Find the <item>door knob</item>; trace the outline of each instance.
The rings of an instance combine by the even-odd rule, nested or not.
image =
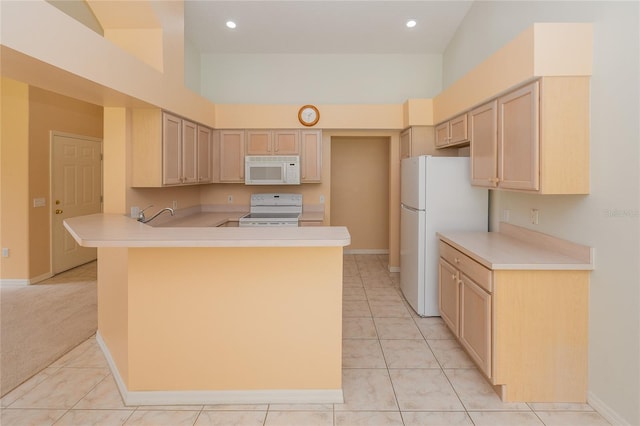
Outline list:
[[[62,214],[63,212],[64,211],[60,209],[56,209],[55,212],[55,214]]]

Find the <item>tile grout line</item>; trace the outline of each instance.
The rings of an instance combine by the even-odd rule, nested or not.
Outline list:
[[[370,314],[367,318],[371,318],[376,335],[375,339],[378,341],[378,347],[382,354],[382,358],[385,364],[384,368],[386,369],[397,406],[397,410],[391,411],[382,409],[376,404],[373,409],[365,410],[352,410],[355,411],[370,411],[379,413],[386,412],[399,412],[402,424],[405,424],[405,415],[413,410],[402,411],[398,399],[398,395],[391,377],[391,370],[388,358],[382,346],[382,340],[387,340],[380,338],[378,327],[375,320],[377,318],[387,318],[386,316],[376,317],[371,310],[371,302],[368,290],[373,290],[374,299],[378,300],[378,295],[383,296],[379,300],[386,303],[384,292],[376,293],[376,289],[392,289],[402,297],[402,295],[399,291],[397,282],[392,278],[391,273],[387,274],[392,283],[389,285],[376,279],[378,264],[384,262],[382,256],[376,256],[377,261],[369,263],[368,261],[357,262],[353,256],[353,264],[357,273],[357,277],[360,282],[358,287],[354,287],[362,290]],[[573,412],[585,412],[586,410],[576,407],[548,409],[535,410],[532,404],[526,403],[528,411],[518,410],[497,410],[485,409],[469,410],[460,397],[458,390],[454,387],[450,377],[446,374],[445,370],[467,370],[464,368],[444,368],[442,362],[435,354],[427,337],[431,332],[431,327],[426,327],[424,332],[418,324],[420,321],[421,317],[413,315],[410,307],[404,302],[404,307],[408,310],[412,319],[412,324],[417,327],[420,333],[421,340],[425,342],[429,350],[434,356],[437,365],[440,370],[453,390],[456,396],[462,405],[463,409],[468,421],[475,425],[477,423],[470,417],[470,412],[478,413],[485,412],[533,412],[536,419],[544,425],[547,424],[541,419],[540,413],[546,414],[552,412],[566,413]],[[17,408],[11,408],[19,400],[51,379],[51,375],[46,377],[8,404],[1,409],[20,411],[36,410],[40,411],[51,410],[58,410],[62,412],[60,416],[54,419],[49,420],[55,425],[60,424],[62,419],[66,416],[75,411],[91,411],[96,412],[108,410],[115,410],[108,408],[76,408],[80,402],[85,398],[101,384],[111,376],[107,374],[73,404],[70,408],[31,408],[27,407]],[[68,365],[60,365],[54,368],[51,365],[45,368],[55,369],[55,372],[79,370],[99,367],[88,367]],[[134,413],[146,411],[139,406],[126,407],[120,410],[125,409],[130,412],[122,424],[130,421]],[[194,419],[193,425],[195,426],[201,418],[205,422],[206,416],[204,413],[206,405],[202,405]],[[331,410],[325,410],[332,413],[332,425],[337,426],[337,415],[336,404],[331,404]],[[371,274],[367,275],[367,279],[372,278],[368,282],[374,285],[367,287],[361,274],[363,270],[370,270]],[[263,426],[268,424],[267,420],[268,414],[273,408],[271,404],[267,405],[262,422]],[[434,336],[441,336],[440,330],[434,328]],[[88,352],[90,348],[88,348],[77,355],[79,357]],[[598,415],[600,414],[591,408],[588,412]],[[73,360],[67,360],[66,364],[73,364]],[[388,340],[396,340],[397,334],[393,333],[394,338]],[[397,333],[402,333],[405,331],[399,328]],[[431,339],[434,340],[453,340],[451,339]],[[311,411],[313,410],[294,410],[292,411]],[[344,293],[344,282],[343,280],[343,295]],[[442,358],[445,363],[447,358]],[[364,257],[365,260],[370,258]],[[428,321],[426,324],[431,325]],[[161,409],[157,411],[165,411]],[[407,416],[407,420],[411,419]]]
[[[372,314],[373,322],[377,337],[379,347],[382,354],[383,360],[384,360],[387,373],[391,386],[392,391],[393,389],[394,397],[395,401],[398,408],[398,412],[403,425],[405,424],[403,415],[402,414],[402,410],[393,381],[391,377],[390,369],[384,351],[382,347],[380,334],[375,319]],[[369,297],[365,289],[365,294],[367,298],[367,303],[369,303]],[[369,309],[371,310],[370,304]]]

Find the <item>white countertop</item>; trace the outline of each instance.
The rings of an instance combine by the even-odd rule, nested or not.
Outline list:
[[[513,232],[449,232],[437,233],[440,239],[467,255],[486,267],[493,270],[594,270],[593,251],[590,247],[582,246],[560,239],[511,225],[512,228],[520,228]]]
[[[350,236],[347,227],[215,227],[235,216],[228,213],[201,213],[190,219],[200,221],[200,226],[163,226],[153,227],[123,215],[113,214],[97,214],[64,219],[64,225],[79,245],[86,247],[313,247],[346,246],[350,244]],[[177,220],[189,220],[186,217]]]

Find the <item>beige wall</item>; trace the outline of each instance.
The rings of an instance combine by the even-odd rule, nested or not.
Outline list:
[[[176,201],[178,209],[186,209],[190,207],[199,206],[201,203],[201,191],[205,191],[210,185],[191,185],[193,186],[158,188],[127,188],[127,195],[126,208],[123,213],[130,215],[131,207],[137,207],[143,209],[150,205],[154,205],[145,212],[148,218],[152,214],[166,207],[172,207],[173,201]]]
[[[342,247],[337,247],[275,248],[100,248],[98,266],[99,330],[129,391],[170,390],[242,390],[341,389],[341,371]],[[289,352],[283,355],[282,343],[286,341]]]
[[[98,311],[98,329],[102,338],[105,342],[123,380],[127,383],[129,375],[129,332],[128,328],[129,320],[129,298],[128,294],[129,288],[128,272],[129,254],[128,248],[103,248],[98,248],[98,284],[97,289]]]
[[[51,131],[55,131],[102,139],[103,129],[102,107],[90,104],[37,88],[31,87],[29,91],[29,163],[28,167],[29,183],[29,233],[28,237],[29,251],[29,278],[45,275],[50,272],[51,244],[51,235],[50,218],[53,202],[50,198],[50,151]],[[46,207],[34,208],[31,200],[37,197],[46,198]]]
[[[476,66],[466,74],[435,97],[433,103],[435,123],[439,123],[486,101],[525,81],[542,76],[591,76],[592,48],[592,40],[593,32],[591,24],[532,24],[516,37],[484,61]]]
[[[128,190],[125,183],[132,166],[128,163],[130,144],[130,127],[127,108],[154,105],[211,126],[249,128],[253,127],[282,128],[298,127],[297,114],[298,104],[283,105],[214,105],[184,88],[184,36],[178,29],[183,27],[182,4],[178,2],[167,3],[153,9],[163,29],[163,45],[162,60],[165,72],[161,74],[124,50],[42,1],[3,4],[3,74],[16,76],[30,84],[105,106],[104,122],[105,182],[105,212],[129,213],[132,206],[161,205],[176,200],[180,209],[195,204],[197,188],[177,188],[161,192]],[[381,133],[392,134],[392,140],[397,139],[397,132],[409,124],[432,125],[428,101],[415,99],[405,104],[359,104],[321,105],[321,128],[350,133],[355,129],[380,129]],[[319,204],[320,194],[326,198],[325,223],[330,223],[329,158],[330,144],[324,143],[323,183],[304,185],[302,190],[306,201]],[[251,190],[239,185],[210,185],[199,187],[200,203],[225,202],[229,190],[237,201],[247,200]],[[41,39],[54,36],[63,41],[64,48],[44,46]],[[104,28],[115,28],[124,16],[110,15],[114,22],[101,23]],[[390,232],[391,247],[397,247],[395,226]],[[260,117],[261,121],[245,121],[247,116]],[[333,93],[340,93],[339,85],[332,84]],[[255,110],[260,114],[246,115],[247,111]],[[391,209],[391,223],[397,222]]]
[[[639,95],[640,91],[639,30],[640,4],[636,2],[539,2],[535,1],[507,2],[482,1],[473,4],[444,55],[445,85],[459,79],[535,22],[593,22],[590,134],[590,164],[591,192],[585,196],[536,195],[496,190],[491,197],[491,219],[494,230],[505,209],[510,211],[510,222],[595,248],[595,270],[591,273],[589,319],[589,402],[601,412],[606,414],[612,424],[640,425],[640,289],[638,285],[640,274],[640,244],[640,162]],[[529,214],[531,208],[539,209],[539,225],[531,225]]]
[[[316,104],[320,114],[320,119],[315,127],[322,129],[400,129],[409,125],[403,121],[412,117],[416,122],[417,111],[423,111],[422,105],[418,103],[412,103],[407,106],[399,104],[374,104],[370,105],[362,104],[341,104],[337,105],[321,104]],[[258,129],[281,128],[303,128],[298,119],[298,112],[301,104],[284,104],[276,105],[254,104],[216,104],[215,127],[222,129],[233,129],[254,128]],[[424,122],[418,124],[430,125],[431,116],[423,116]],[[407,107],[412,113],[404,113]]]
[[[134,8],[137,3],[148,5],[163,27],[163,72],[158,71],[124,49],[73,19],[45,1],[34,0],[26,2],[2,2],[2,41],[3,75],[46,89],[100,105],[117,107],[156,106],[214,127],[215,108],[212,103],[184,87],[183,59],[183,3],[179,1],[161,2],[129,2]],[[119,25],[118,20],[128,20],[132,15],[120,13],[121,2],[99,2],[95,3],[112,9],[111,17],[117,21],[109,23],[112,28]],[[46,43],[42,40],[53,40],[57,43]]]
[[[29,118],[29,87],[25,84],[10,79],[2,78],[1,84],[0,147],[0,209],[2,213],[0,217],[0,236],[1,246],[10,250],[10,257],[0,257],[0,277],[4,280],[23,280],[28,277],[29,259],[28,234],[29,230],[28,189],[29,178],[28,174]]]
[[[389,166],[390,139],[383,137],[333,137],[331,143],[331,225],[336,226],[347,226],[351,235],[351,244],[346,250],[389,250],[389,183],[390,179]]]
[[[10,257],[2,259],[2,279],[18,279],[26,282],[50,274],[51,244],[50,156],[50,131],[56,131],[98,138],[102,138],[102,107],[90,104],[3,78],[2,85],[2,140],[3,163],[2,168],[2,230],[1,235],[2,247],[10,248]],[[33,207],[33,198],[45,198],[46,207]]]

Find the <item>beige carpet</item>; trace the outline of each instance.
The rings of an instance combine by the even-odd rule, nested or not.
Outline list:
[[[59,275],[41,284],[17,287],[4,287],[0,289],[0,392],[2,396],[46,367],[61,356],[94,334],[97,328],[97,295],[95,279],[91,279],[91,275],[95,275],[95,262]]]

